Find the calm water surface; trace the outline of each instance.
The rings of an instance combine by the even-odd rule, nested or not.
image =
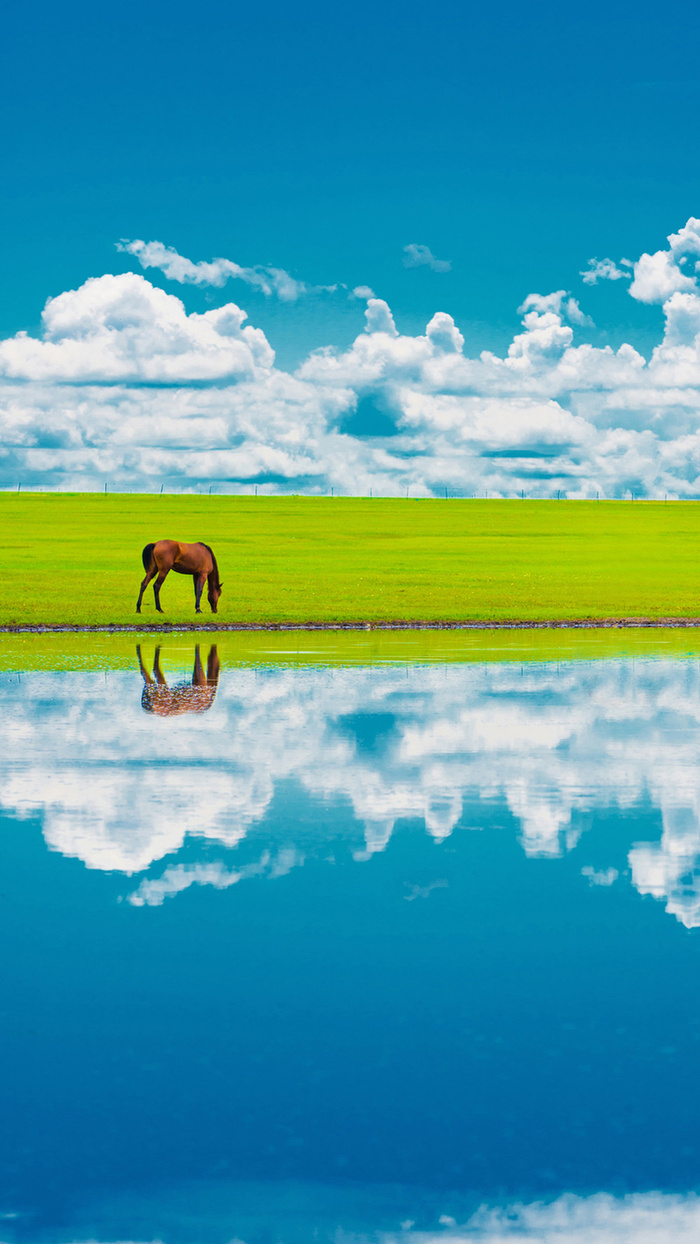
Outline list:
[[[0,675],[1,1013],[0,1240],[280,1244],[308,1241],[582,1241],[696,1241],[700,1236],[700,1092],[700,661],[693,659],[353,666],[230,666],[203,645],[193,687],[194,647],[174,649],[155,669],[152,642],[126,671],[10,672]]]

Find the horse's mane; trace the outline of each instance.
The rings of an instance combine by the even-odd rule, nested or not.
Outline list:
[[[218,567],[215,555],[211,547],[203,542],[201,542],[203,547],[209,552],[213,563],[213,572],[215,576],[215,586],[218,588],[220,584]]]

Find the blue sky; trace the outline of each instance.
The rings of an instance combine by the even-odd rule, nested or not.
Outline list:
[[[700,177],[697,150],[699,11],[688,3],[675,8],[669,21],[657,5],[471,4],[339,3],[181,5],[181,3],[13,5],[4,21],[2,77],[4,83],[1,331],[35,327],[45,298],[116,267],[112,244],[120,236],[158,238],[198,260],[226,254],[243,263],[272,263],[315,283],[367,283],[390,303],[404,331],[419,330],[438,307],[453,314],[475,345],[501,345],[513,334],[516,308],[528,292],[580,285],[577,274],[591,255],[638,253],[662,245],[665,235],[699,209]],[[289,316],[258,299],[255,321],[274,332],[288,359],[330,338],[345,345],[361,326],[360,308],[341,305]],[[596,291],[594,318],[613,336],[649,333],[657,320],[610,288]],[[402,246],[416,241],[453,260],[448,276],[401,267]]]
[[[461,329],[470,358],[486,347],[504,355],[519,325],[517,309],[529,294],[569,290],[594,323],[578,325],[577,342],[617,348],[627,341],[648,357],[664,329],[661,307],[628,298],[626,280],[585,286],[579,274],[592,256],[635,259],[664,248],[666,236],[700,210],[696,125],[700,102],[697,68],[700,18],[697,8],[683,3],[668,20],[658,6],[595,2],[586,6],[446,3],[434,8],[394,3],[184,6],[146,3],[13,6],[5,18],[0,68],[4,110],[0,337],[24,330],[39,336],[44,301],[100,275],[142,270],[132,255],[114,251],[118,238],[158,240],[196,262],[222,255],[244,266],[273,265],[311,286],[368,286],[390,305],[401,335],[419,336],[435,312],[449,313]],[[291,305],[234,281],[216,289],[177,285],[151,268],[146,279],[182,299],[188,312],[203,312],[235,300],[275,348],[277,366],[291,371],[319,346],[345,350],[363,329],[363,302],[340,294],[313,293]],[[403,266],[404,248],[414,243],[451,262],[449,271]]]

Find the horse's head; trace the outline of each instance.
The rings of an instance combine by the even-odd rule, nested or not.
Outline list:
[[[208,598],[212,613],[217,613],[218,602],[222,593],[222,583],[217,585],[210,585],[208,588]]]

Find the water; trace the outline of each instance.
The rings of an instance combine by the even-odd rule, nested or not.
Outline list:
[[[295,1244],[305,1240],[456,1241],[696,1241],[700,1233],[698,1110],[700,1032],[700,661],[694,658],[351,665],[231,664],[202,647],[202,667],[192,688],[194,648],[181,640],[160,658],[168,689],[153,681],[152,642],[124,668],[11,671],[0,674],[1,926],[0,1239],[6,1241],[162,1241],[166,1244]]]

